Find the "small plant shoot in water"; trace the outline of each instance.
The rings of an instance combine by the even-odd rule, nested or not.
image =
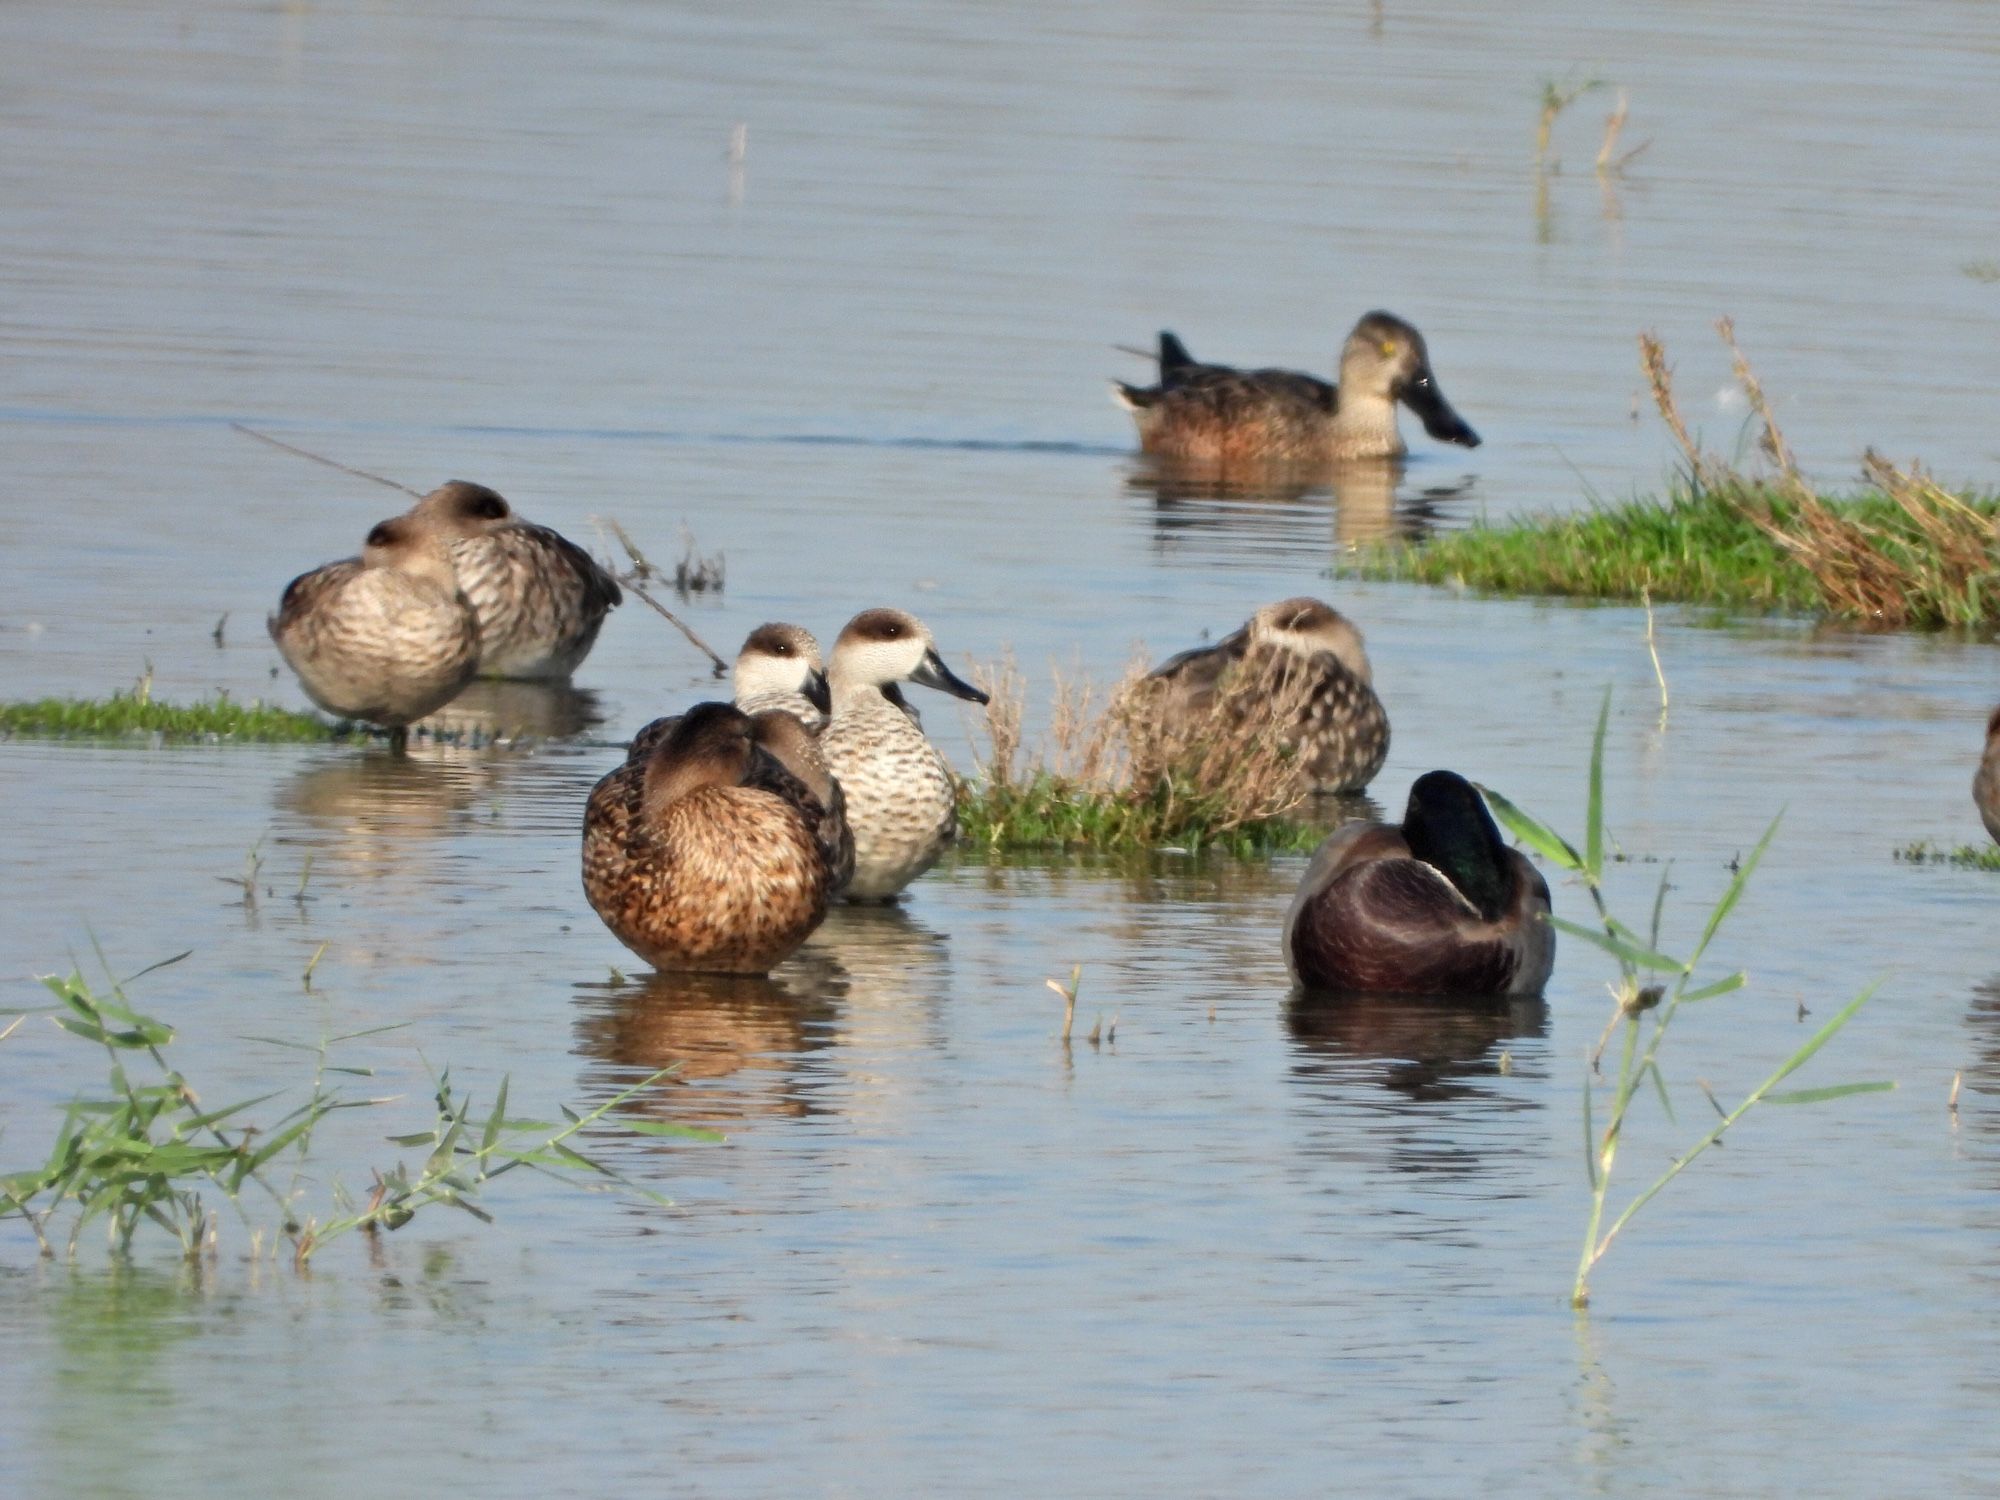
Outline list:
[[[1679,1154],[1651,1185],[1636,1193],[1605,1227],[1605,1214],[1624,1126],[1635,1095],[1649,1081],[1665,1105],[1668,1088],[1658,1055],[1680,1006],[1720,997],[1745,987],[1747,976],[1741,969],[1713,982],[1691,987],[1695,972],[1720,927],[1734,909],[1778,829],[1776,818],[1737,869],[1707,918],[1699,941],[1685,960],[1660,952],[1659,938],[1668,874],[1663,873],[1645,935],[1609,912],[1601,885],[1604,867],[1603,761],[1610,702],[1608,690],[1597,723],[1590,765],[1584,848],[1582,852],[1491,789],[1482,789],[1497,818],[1523,843],[1582,882],[1597,911],[1598,927],[1549,918],[1560,931],[1601,948],[1619,963],[1613,1013],[1588,1067],[1583,1092],[1583,1120],[1591,1198],[1585,1241],[1570,1295],[1574,1307],[1588,1305],[1590,1275],[1633,1215],[1758,1104],[1810,1103],[1894,1088],[1894,1082],[1872,1081],[1781,1092],[1776,1087],[1815,1055],[1877,990],[1872,983],[1839,1010],[1731,1110],[1709,1095],[1719,1119],[1712,1129]],[[1593,1080],[1613,1036],[1620,1038],[1609,1118],[1600,1130],[1593,1122]]]

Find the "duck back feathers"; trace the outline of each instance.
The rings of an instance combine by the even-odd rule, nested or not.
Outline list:
[[[1520,852],[1505,847],[1474,787],[1452,772],[1432,772],[1414,786],[1404,825],[1352,824],[1335,832],[1315,854],[1286,917],[1283,936],[1287,962],[1295,982],[1309,989],[1416,994],[1498,995],[1539,993],[1552,969],[1554,946],[1546,882]]]

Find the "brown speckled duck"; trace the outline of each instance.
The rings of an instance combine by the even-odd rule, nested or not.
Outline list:
[[[1159,383],[1146,388],[1114,381],[1114,398],[1133,413],[1143,452],[1170,458],[1229,464],[1318,464],[1332,461],[1400,458],[1406,451],[1397,423],[1396,403],[1408,406],[1435,440],[1476,448],[1481,438],[1444,399],[1432,373],[1424,340],[1412,325],[1385,311],[1365,314],[1348,336],[1342,352],[1337,385],[1300,372],[1277,369],[1243,370],[1198,362],[1171,331],[1159,334]]]
[[[1989,718],[1985,746],[1980,765],[1973,780],[1973,795],[1983,823],[1989,834],[1996,842],[2000,842],[2000,708],[1996,708]]]
[[[1403,824],[1355,823],[1338,829],[1316,851],[1285,920],[1282,939],[1293,982],[1309,990],[1497,996],[1539,994],[1552,969],[1555,941],[1547,883],[1522,854],[1506,846],[1476,787],[1453,772],[1426,773],[1412,787]]]
[[[589,652],[610,609],[622,602],[622,591],[614,578],[584,551],[552,529],[519,519],[503,497],[484,486],[454,479],[421,498],[410,511],[448,536],[459,581],[478,618],[482,641],[479,675],[499,678],[559,680],[568,678]]]
[[[475,615],[458,583],[445,537],[424,518],[408,515],[379,523],[368,535],[362,555],[326,565],[292,580],[267,624],[273,641],[311,699],[330,713],[386,726],[399,747],[407,738],[407,726],[449,702],[475,676],[481,643]]]
[[[1178,654],[1144,679],[1145,711],[1189,729],[1215,712],[1270,718],[1272,731],[1296,750],[1301,781],[1308,790],[1350,794],[1364,789],[1386,760],[1390,734],[1387,716],[1373,688],[1371,668],[1360,631],[1329,604],[1307,597],[1296,597],[1260,608],[1244,626],[1218,642]]]
[[[844,790],[856,848],[855,875],[845,894],[855,901],[889,901],[941,856],[956,834],[955,797],[950,768],[903,706],[895,685],[908,680],[983,705],[989,696],[956,676],[944,664],[924,623],[903,611],[883,608],[864,611],[849,622],[835,644],[829,674],[833,714],[819,741],[828,764]]]
[[[785,714],[755,719],[730,704],[702,703],[677,718],[668,731],[597,783],[586,805],[582,846],[582,883],[591,905],[619,941],[658,969],[726,973],[764,973],[795,951],[820,922],[852,856],[839,788],[823,771],[801,777],[784,760],[809,735]]]

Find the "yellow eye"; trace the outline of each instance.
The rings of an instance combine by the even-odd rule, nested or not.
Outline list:
[[[1398,352],[1398,345],[1393,341],[1384,340],[1379,346],[1382,354],[1386,357],[1392,357]]]

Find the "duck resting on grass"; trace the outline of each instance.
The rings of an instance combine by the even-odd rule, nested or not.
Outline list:
[[[430,519],[410,514],[382,522],[370,530],[361,556],[330,563],[296,578],[286,587],[278,610],[267,622],[271,637],[312,701],[332,714],[385,726],[396,749],[406,744],[408,725],[444,706],[474,678],[479,659],[480,637],[475,614],[458,583],[445,534]]]
[[[792,954],[822,921],[831,898],[851,870],[853,854],[840,788],[825,771],[803,726],[781,711],[753,717],[730,704],[702,702],[673,720],[617,768],[598,782],[586,804],[582,845],[582,882],[589,902],[616,939],[658,969],[760,975]]]
[[[1481,438],[1446,401],[1435,382],[1422,334],[1401,318],[1380,310],[1364,315],[1349,334],[1342,351],[1337,385],[1301,372],[1279,369],[1246,370],[1196,361],[1174,333],[1159,334],[1159,383],[1145,387],[1114,381],[1114,399],[1133,414],[1143,453],[1226,465],[1267,464],[1313,465],[1339,461],[1401,458],[1407,451],[1397,424],[1396,404],[1407,406],[1436,440],[1476,448]]]
[[[1258,609],[1242,627],[1220,641],[1179,654],[1154,670],[1140,685],[1140,708],[1178,736],[1194,733],[1210,716],[1224,715],[1232,727],[1247,716],[1269,721],[1270,730],[1295,751],[1301,792],[1354,793],[1366,788],[1387,757],[1390,724],[1372,685],[1372,673],[1361,632],[1332,606],[1310,597],[1294,597]]]
[[[1282,941],[1293,982],[1307,990],[1470,996],[1539,995],[1552,969],[1555,941],[1547,883],[1523,854],[1506,846],[1478,790],[1462,776],[1439,769],[1416,780],[1401,826],[1360,822],[1339,828],[1316,851],[1285,919]]]

